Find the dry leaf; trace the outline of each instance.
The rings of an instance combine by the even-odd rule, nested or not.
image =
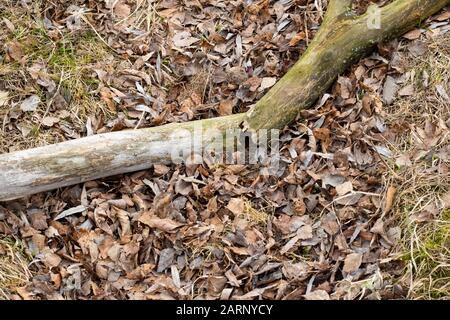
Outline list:
[[[121,238],[131,234],[131,226],[127,211],[121,209],[113,206],[112,208],[115,214],[119,221],[121,228]]]
[[[155,174],[159,175],[163,175],[167,174],[170,170],[170,168],[165,165],[161,164],[154,164],[154,166],[153,166]]]
[[[42,119],[42,124],[47,127],[52,127],[54,124],[59,122],[60,120],[60,119],[56,117],[51,117],[49,116]]]
[[[33,95],[23,100],[20,106],[20,109],[25,112],[34,111],[36,110],[41,100],[40,100],[39,96],[35,95]]]
[[[162,272],[173,264],[174,259],[175,255],[175,250],[172,248],[167,248],[160,251],[157,269],[157,272]]]
[[[228,208],[233,214],[238,215],[243,213],[244,211],[244,203],[243,199],[239,198],[231,198],[227,206],[227,210]]]
[[[10,94],[6,91],[4,91],[0,90],[0,107],[5,106],[8,101],[8,96]]]
[[[442,85],[437,85],[435,86],[437,91],[442,98],[447,101],[450,102],[450,97],[446,90],[445,89]]]
[[[174,45],[178,47],[186,47],[190,46],[195,43],[201,40],[198,39],[193,37],[192,37],[190,32],[188,31],[183,31],[176,34],[175,35],[172,40],[173,40]]]
[[[86,209],[87,208],[82,205],[75,207],[63,211],[54,218],[55,221],[66,217],[71,215],[85,211]]]
[[[129,16],[131,12],[131,10],[130,6],[122,2],[119,2],[114,8],[114,12],[117,17],[120,18],[125,18]]]
[[[414,94],[414,86],[412,85],[407,85],[398,91],[398,95],[401,96],[410,96]]]
[[[315,290],[304,295],[304,298],[307,300],[330,300],[329,294],[324,290]]]
[[[42,260],[45,265],[50,268],[56,267],[60,264],[62,260],[57,254],[53,253],[50,249],[47,249],[42,252]]]
[[[249,255],[249,252],[247,248],[239,247],[229,247],[230,251],[238,255]]]
[[[170,219],[161,219],[149,213],[151,212],[146,212],[137,220],[151,227],[152,228],[158,229],[167,232],[175,232],[177,228],[181,227],[183,224],[180,223]]]
[[[233,100],[224,100],[219,103],[218,112],[220,116],[231,115],[233,112],[233,107],[234,105]]]
[[[384,102],[388,105],[392,104],[396,96],[398,89],[398,87],[394,78],[390,76],[389,75],[386,79],[383,89],[383,98]]]
[[[306,34],[303,32],[298,32],[291,40],[290,39],[289,46],[296,46],[300,41],[305,39],[306,38]]]
[[[357,271],[361,265],[362,261],[362,254],[357,253],[353,253],[346,256],[344,263],[343,271],[347,273],[351,273]]]
[[[434,19],[438,21],[444,21],[450,19],[450,11],[443,11],[443,12],[437,15]]]
[[[262,91],[273,86],[276,82],[278,80],[274,77],[263,77],[260,86],[259,91]]]
[[[21,45],[19,42],[13,41],[14,42],[9,42],[5,44],[5,51],[9,60],[20,61],[24,55],[24,53]]]
[[[351,193],[340,197],[335,200],[336,203],[340,205],[349,206],[356,204],[362,196],[362,194],[355,193]]]
[[[352,182],[348,181],[336,186],[336,191],[339,196],[342,196],[352,191],[353,191],[353,187]]]
[[[414,29],[410,31],[403,35],[403,37],[409,40],[414,40],[419,38],[421,34],[421,33],[420,29]]]

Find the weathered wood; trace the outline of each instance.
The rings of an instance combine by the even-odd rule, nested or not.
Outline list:
[[[275,86],[247,113],[180,124],[176,123],[153,128],[116,132],[97,135],[52,145],[0,155],[0,201],[12,200],[26,195],[108,176],[150,168],[155,163],[170,160],[174,150],[182,151],[190,148],[191,138],[171,134],[174,130],[184,129],[192,133],[195,126],[201,124],[204,129],[211,129],[223,133],[228,129],[243,127],[247,130],[282,128],[294,120],[300,110],[310,107],[329,87],[333,82],[348,66],[362,57],[377,43],[402,34],[412,27],[450,3],[450,0],[397,0],[381,9],[380,14],[380,29],[368,28],[368,21],[373,18],[367,13],[361,16],[355,16],[349,9],[352,0],[331,0],[321,28],[307,50],[301,58]],[[204,143],[210,142],[212,136],[204,131],[198,138]]]
[[[65,142],[2,155],[0,155],[0,200],[4,201],[18,198],[28,194],[36,193],[103,177],[141,170],[151,167],[152,164],[166,162],[171,159],[173,154],[180,154],[192,149],[192,138],[202,139],[203,145],[207,145],[218,136],[210,133],[224,132],[228,129],[237,128],[244,118],[244,114],[237,114],[225,117],[182,123],[172,123],[164,126],[134,130],[127,130],[95,135]],[[194,135],[194,131],[200,124],[203,129],[200,135]]]

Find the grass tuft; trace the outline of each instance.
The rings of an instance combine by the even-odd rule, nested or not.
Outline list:
[[[29,283],[32,275],[28,267],[29,262],[25,254],[23,245],[14,239],[9,237],[0,238],[0,300],[9,300],[13,294],[15,294],[17,289],[24,286]]]
[[[391,163],[392,167],[401,179],[393,178],[386,172],[386,184],[396,184],[398,191],[392,212],[402,228],[402,239],[394,253],[404,261],[406,266],[403,275],[399,281],[402,286],[409,288],[408,299],[450,299],[450,213],[448,199],[450,195],[450,176],[448,172],[450,165],[450,136],[447,122],[450,118],[450,105],[436,89],[440,86],[450,93],[450,35],[444,35],[428,43],[428,52],[421,58],[411,58],[408,62],[408,67],[414,78],[412,82],[416,91],[413,96],[400,99],[391,109],[387,110],[387,119],[391,127],[406,127],[410,130],[400,130],[392,147],[396,158],[407,156],[411,163]],[[433,133],[433,125],[436,129]]]

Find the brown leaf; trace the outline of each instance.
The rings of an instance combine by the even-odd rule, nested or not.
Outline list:
[[[218,112],[220,116],[231,115],[233,111],[233,108],[234,104],[233,100],[225,100],[221,101],[218,108]]]
[[[231,198],[227,206],[227,209],[231,211],[233,214],[238,215],[243,213],[244,211],[244,203],[243,199],[239,198]]]
[[[352,191],[353,191],[353,187],[352,182],[348,181],[336,186],[336,191],[339,196],[342,196]]]
[[[129,16],[131,12],[131,10],[130,6],[124,3],[120,2],[114,7],[114,12],[117,17],[120,18],[125,18]]]
[[[440,21],[444,21],[450,19],[450,11],[445,11],[441,13],[434,18],[435,20]]]
[[[239,287],[240,286],[242,281],[237,279],[236,275],[230,270],[227,270],[225,273],[225,275],[232,286],[237,287]]]
[[[296,199],[292,199],[293,205],[293,209],[297,215],[304,215],[306,212],[306,206],[303,200],[304,199],[298,198],[294,198]]]
[[[290,46],[296,46],[300,41],[305,39],[306,38],[306,34],[303,32],[299,32],[290,40],[289,45]]]
[[[333,213],[329,213],[323,217],[321,221],[322,226],[325,231],[329,234],[331,235],[335,235],[340,229],[339,225],[335,216]]]
[[[220,294],[224,288],[227,282],[227,278],[223,276],[212,276],[208,277],[208,291],[211,293],[215,295]]]
[[[370,230],[370,232],[382,235],[384,235],[385,232],[384,227],[384,222],[382,218],[379,218],[375,223],[373,227]]]
[[[398,91],[399,96],[412,96],[414,93],[414,86],[412,85],[407,85]]]
[[[35,245],[39,252],[43,251],[46,246],[46,238],[44,235],[40,234],[34,234],[32,237],[32,241],[34,245]]]
[[[247,248],[239,247],[229,247],[230,251],[238,255],[249,255],[249,252]]]
[[[311,226],[309,225],[303,225],[305,226],[301,226],[297,231],[297,236],[300,238],[298,239],[304,240],[311,239],[313,236],[313,230]]]
[[[24,55],[24,53],[21,45],[19,42],[13,41],[14,42],[9,42],[5,44],[5,51],[9,60],[11,61],[12,60],[17,61],[21,60]]]
[[[391,186],[389,186],[386,193],[386,200],[384,208],[384,214],[388,213],[391,209],[393,205],[394,200],[397,189],[395,187]]]
[[[116,216],[119,221],[121,228],[121,238],[131,234],[131,226],[127,211],[121,209],[113,206],[112,209]]]
[[[190,32],[188,31],[183,31],[176,34],[175,35],[172,40],[173,40],[174,45],[177,47],[186,47],[190,46],[195,43],[201,40],[198,39],[193,37],[192,37]]]
[[[148,277],[150,273],[154,270],[155,266],[154,264],[145,263],[140,265],[135,269],[130,272],[126,274],[127,279],[138,280],[142,280]]]
[[[396,96],[398,89],[398,87],[394,78],[390,76],[389,75],[386,79],[383,89],[383,98],[384,102],[388,105],[392,104]]]
[[[42,252],[42,260],[46,266],[50,268],[55,267],[56,267],[60,264],[61,260],[61,259],[57,254],[53,253],[50,249],[47,249]]]
[[[419,38],[421,34],[421,33],[420,29],[414,29],[410,31],[403,35],[403,37],[409,40],[414,40]]]
[[[175,250],[172,248],[168,248],[161,250],[159,257],[158,263],[157,272],[162,272],[166,269],[171,266],[174,260],[175,256]]]
[[[38,212],[34,212],[30,213],[30,218],[32,226],[37,230],[44,230],[48,228],[47,219],[47,218],[46,214],[42,211],[36,211]]]
[[[369,115],[371,115],[372,110],[371,112],[372,99],[370,95],[369,94],[365,94],[362,100],[362,106],[364,111]]]
[[[164,175],[170,171],[170,168],[162,164],[155,164],[154,166],[154,170],[155,174],[160,175]]]
[[[306,263],[302,262],[293,263],[289,261],[284,261],[282,271],[285,276],[288,280],[298,279],[307,276],[308,272],[308,266]]]
[[[246,80],[244,84],[245,85],[249,86],[249,90],[253,92],[256,91],[262,82],[262,79],[259,78],[254,76]]]
[[[273,225],[284,235],[292,233],[297,231],[300,227],[304,226],[309,223],[309,216],[294,216],[290,217],[287,215],[283,214],[278,217],[273,219]]]
[[[324,290],[317,290],[313,291],[304,295],[304,298],[307,300],[330,300],[329,294]]]
[[[42,124],[47,127],[52,127],[54,124],[59,122],[60,120],[59,118],[55,117],[48,116],[42,119]]]
[[[151,227],[152,228],[158,229],[167,232],[175,232],[177,228],[181,227],[183,224],[170,219],[163,219],[156,217],[158,216],[153,215],[149,212],[144,212],[146,213],[142,214],[138,221],[143,223]]]
[[[405,154],[401,155],[396,159],[395,164],[400,167],[407,166],[411,166],[412,164],[411,160],[408,154]]]
[[[346,256],[344,263],[343,271],[347,273],[351,273],[359,269],[360,266],[362,262],[362,254],[357,253],[353,253]]]
[[[183,179],[178,179],[175,184],[175,192],[184,196],[187,196],[193,190],[192,183],[187,182]]]
[[[263,77],[260,86],[259,91],[262,91],[273,86],[276,82],[278,80],[274,77]]]

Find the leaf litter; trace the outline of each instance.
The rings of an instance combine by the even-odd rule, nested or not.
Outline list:
[[[427,49],[424,42],[448,36],[448,11],[444,11],[425,22],[428,26],[438,21],[440,25],[432,29],[413,30],[400,39],[379,46],[378,51],[347,70],[312,109],[302,111],[299,120],[282,131],[281,170],[277,175],[262,176],[256,165],[155,165],[152,169],[91,182],[0,204],[0,234],[21,237],[27,255],[34,257],[32,280],[10,296],[15,299],[311,299],[398,298],[408,296],[407,284],[395,282],[404,267],[404,261],[393,254],[402,232],[393,216],[396,209],[397,188],[386,183],[395,181],[390,162],[402,167],[429,156],[430,147],[444,161],[437,170],[448,170],[448,144],[443,143],[442,136],[448,136],[448,124],[434,121],[412,129],[414,142],[423,148],[401,156],[393,149],[396,137],[408,130],[405,122],[386,123],[389,107],[433,83],[436,94],[430,98],[446,103],[450,90],[447,82],[434,83],[425,69],[420,75],[406,68],[408,58],[423,59]],[[100,1],[52,2],[44,1],[26,2],[23,8],[8,3],[0,4],[5,29],[0,29],[0,41],[5,43],[0,54],[0,116],[4,120],[0,137],[2,153],[99,133],[214,117],[248,110],[295,62],[304,51],[320,25],[324,9],[317,2],[299,1]],[[420,222],[434,219],[442,206],[422,206],[415,219]],[[13,31],[20,27],[26,30],[19,35]],[[362,10],[366,3],[362,0],[356,10]]]

